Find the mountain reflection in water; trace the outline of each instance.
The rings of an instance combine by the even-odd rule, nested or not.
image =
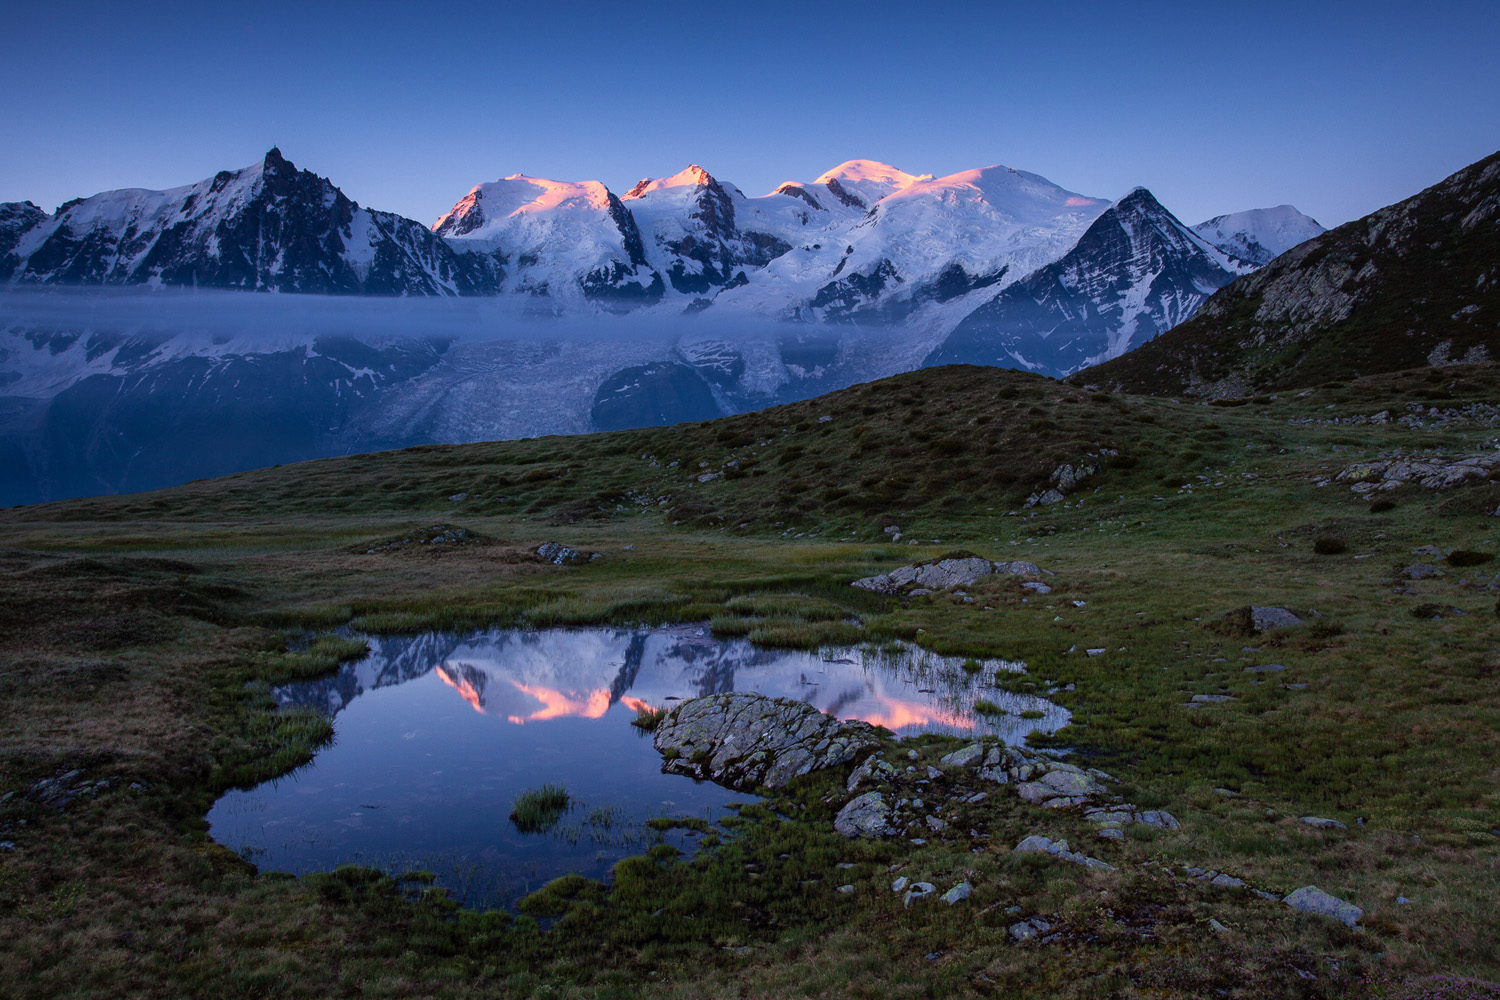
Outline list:
[[[322,680],[275,689],[280,704],[309,706],[334,714],[335,739],[310,764],[283,778],[222,796],[207,816],[213,837],[267,869],[306,873],[353,862],[393,871],[425,869],[467,906],[501,906],[569,871],[604,878],[613,862],[663,841],[692,852],[698,835],[691,830],[656,831],[647,822],[660,816],[718,821],[730,803],[755,797],[663,772],[649,735],[630,724],[641,709],[668,708],[686,699],[740,689],[801,700],[842,718],[860,718],[906,735],[922,732],[987,733],[1017,742],[1033,729],[1055,730],[1067,722],[1067,711],[1038,697],[1009,695],[993,687],[995,672],[1021,667],[993,660],[971,675],[959,661],[903,646],[884,651],[856,648],[807,652],[761,649],[744,640],[715,640],[703,625],[653,629],[501,630],[370,639],[370,654]],[[548,782],[564,785],[575,803],[554,829],[524,833],[507,819],[518,794]],[[1005,716],[976,716],[971,708],[979,696],[1005,707]]]
[[[669,708],[681,700],[745,689],[801,701],[841,718],[860,719],[908,736],[919,732],[992,733],[1017,743],[1035,728],[1050,732],[1066,723],[1068,712],[1040,697],[1002,693],[984,680],[999,671],[1024,669],[1020,664],[997,660],[984,661],[980,672],[972,676],[958,668],[959,661],[908,646],[885,652],[862,647],[811,652],[765,649],[744,639],[716,640],[704,626],[679,626],[647,630],[607,629],[525,631],[496,629],[465,634],[429,633],[417,637],[373,638],[369,656],[323,681],[280,688],[276,694],[281,703],[305,705],[336,713],[364,692],[409,681],[432,672],[475,711],[517,725],[567,718],[598,719],[617,703],[630,709]],[[981,697],[1008,710],[1002,717],[975,716],[972,704]],[[1042,713],[1040,718],[1020,719],[1027,710]]]

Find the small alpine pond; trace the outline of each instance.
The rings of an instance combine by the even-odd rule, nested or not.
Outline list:
[[[643,708],[669,708],[685,699],[738,690],[796,699],[842,718],[859,718],[906,736],[926,732],[997,735],[1017,743],[1035,728],[1049,733],[1067,724],[1068,712],[1042,698],[999,691],[984,679],[1022,665],[997,659],[969,665],[910,646],[828,648],[815,652],[761,648],[744,639],[715,639],[704,624],[646,629],[491,630],[370,638],[370,654],[323,679],[275,689],[279,704],[317,707],[334,715],[335,739],[306,766],[280,779],[223,795],[207,816],[213,837],[266,869],[304,874],[354,862],[394,873],[427,870],[456,898],[474,907],[504,906],[569,871],[600,879],[617,860],[664,841],[690,852],[701,835],[692,829],[659,830],[647,823],[657,817],[719,820],[732,802],[754,798],[682,776],[662,774],[650,734],[630,724]],[[509,819],[517,796],[548,784],[565,787],[570,803],[555,822],[525,832]],[[975,713],[980,698],[993,704]]]

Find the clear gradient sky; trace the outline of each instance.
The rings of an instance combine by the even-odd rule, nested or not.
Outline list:
[[[274,143],[296,164],[329,177],[357,202],[431,223],[476,183],[516,173],[571,180],[598,179],[619,193],[644,176],[668,176],[693,161],[755,196],[786,180],[808,180],[848,158],[877,158],[914,173],[944,174],[997,162],[1038,173],[1074,191],[1114,199],[1143,184],[1188,224],[1236,209],[1291,203],[1330,227],[1400,199],[1500,147],[1500,1],[1481,2],[1032,3],[680,3],[262,2],[241,3],[17,2],[4,14],[0,50],[4,142],[0,146],[0,200],[30,200],[50,211],[64,200],[116,187],[172,187],[254,162]]]

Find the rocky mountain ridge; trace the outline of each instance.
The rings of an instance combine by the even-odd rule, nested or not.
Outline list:
[[[1408,368],[1490,360],[1500,351],[1500,155],[1495,153],[1407,199],[1308,240],[1218,292],[1191,319],[1138,350],[1088,370],[1080,376],[1089,383],[1139,392],[1232,397]]]

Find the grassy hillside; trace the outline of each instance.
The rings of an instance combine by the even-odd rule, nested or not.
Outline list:
[[[7,995],[292,996],[1480,996],[1500,977],[1492,904],[1500,890],[1500,646],[1495,628],[1500,566],[1411,553],[1500,552],[1500,483],[1479,476],[1447,489],[1352,490],[1340,470],[1390,454],[1428,458],[1493,452],[1500,435],[1500,371],[1484,365],[1395,373],[1214,406],[1093,392],[1015,373],[965,367],[919,372],[774,410],[677,428],[394,452],[271,469],[154,493],[0,511],[0,842],[0,943]],[[662,848],[620,865],[610,886],[567,880],[532,898],[520,915],[464,913],[438,892],[355,868],[298,880],[261,873],[208,839],[202,815],[221,791],[279,775],[309,758],[331,729],[321,716],[272,711],[267,684],[328,671],[360,645],[334,637],[292,650],[291,637],[346,624],[365,631],[710,619],[718,631],[786,645],[909,639],[946,652],[1025,659],[1030,690],[1056,690],[1074,723],[1042,743],[1122,778],[1131,802],[1174,812],[1180,831],[1133,827],[1124,842],[1099,842],[1079,816],[1031,807],[1001,788],[967,815],[994,836],[846,843],[829,826],[844,776],[815,777],[738,814],[719,845],[688,860]],[[956,549],[1035,561],[1055,574],[1045,598],[1002,578],[958,596],[892,599],[849,588],[849,580]],[[1186,877],[1183,865],[1224,871],[1276,896],[1313,883],[1366,909],[1362,931]],[[1008,849],[1031,833],[1063,838],[1116,866],[1112,873],[1012,857]],[[901,907],[890,866],[913,878],[975,884],[971,907]],[[1250,604],[1290,607],[1310,624],[1291,632],[1241,636],[1223,613]],[[1015,912],[1053,918],[1062,937],[1047,945],[1011,942]],[[1025,507],[1063,465],[1097,467],[1054,504]],[[543,540],[602,554],[596,562],[552,567],[533,554]],[[61,808],[47,801],[45,781],[88,789]],[[915,744],[925,766],[955,744],[931,737]],[[1443,575],[1408,581],[1399,570],[1422,558]],[[1287,668],[1270,681],[1243,668],[1266,659]],[[1348,830],[1311,829],[1304,815],[1339,818]],[[421,545],[441,525],[464,544]],[[1193,694],[1233,698],[1190,710]]]
[[[1495,153],[1413,197],[1311,239],[1216,293],[1192,319],[1122,357],[1087,370],[1072,381],[1154,395],[1229,397],[1304,387],[1326,381],[1458,361],[1500,357],[1500,155]]]

